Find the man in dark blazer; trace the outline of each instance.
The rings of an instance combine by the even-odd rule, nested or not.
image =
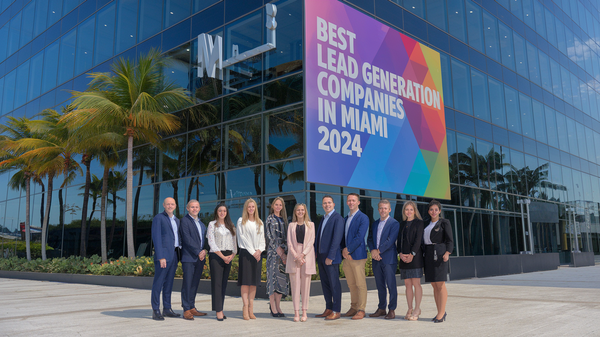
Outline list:
[[[367,299],[367,289],[365,271],[365,267],[367,259],[366,239],[369,227],[369,220],[368,216],[359,210],[360,201],[358,193],[350,193],[347,197],[347,204],[349,208],[349,214],[344,218],[345,229],[344,238],[342,242],[342,253],[344,260],[342,267],[345,274],[351,297],[351,306],[344,316],[357,320],[365,317],[365,310]]]
[[[380,219],[373,223],[369,232],[368,243],[372,258],[372,267],[375,278],[379,301],[377,311],[369,316],[374,317],[385,316],[386,320],[395,318],[395,311],[397,304],[397,289],[395,272],[396,272],[398,261],[396,243],[399,231],[399,225],[398,221],[389,216],[391,209],[390,204],[388,200],[383,199],[378,204]],[[389,293],[389,311],[386,316],[386,286]]]
[[[341,252],[341,243],[344,233],[344,220],[342,216],[334,210],[335,205],[331,196],[327,195],[322,198],[322,205],[325,213],[316,231],[315,245],[315,249],[322,289],[326,304],[326,310],[321,314],[315,317],[325,317],[326,320],[334,320],[341,317],[341,286],[339,278],[339,265],[342,259]]]
[[[198,287],[204,268],[205,263],[207,242],[206,235],[206,227],[199,218],[200,205],[197,200],[190,200],[186,207],[188,214],[181,219],[180,234],[182,241],[182,259],[183,279],[181,292],[182,306],[184,310],[184,319],[189,320],[194,320],[194,316],[204,316],[207,314],[196,310],[195,304],[195,300]]]
[[[158,214],[153,218],[151,230],[151,234],[155,252],[154,257],[155,273],[152,287],[151,300],[154,320],[164,320],[163,316],[172,317],[178,317],[181,315],[173,312],[171,305],[171,296],[174,278],[179,260],[178,255],[178,251],[181,247],[181,241],[179,235],[179,225],[180,221],[173,214],[177,204],[173,198],[166,198],[163,203],[164,212]],[[163,308],[163,313],[160,312],[160,294],[162,290]]]

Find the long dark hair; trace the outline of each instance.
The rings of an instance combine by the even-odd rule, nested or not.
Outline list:
[[[219,221],[218,210],[221,207],[225,207],[226,211],[227,211],[226,215],[224,219],[224,224],[227,229],[231,232],[232,236],[235,236],[235,228],[231,219],[230,216],[229,210],[227,206],[224,202],[220,202],[216,207],[214,211],[213,219],[215,222],[215,227],[219,225]]]

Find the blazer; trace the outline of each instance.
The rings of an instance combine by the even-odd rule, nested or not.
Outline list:
[[[164,259],[171,261],[175,253],[175,235],[179,235],[180,220],[176,217],[174,218],[177,225],[177,230],[174,234],[172,227],[171,222],[166,212],[163,212],[158,214],[153,218],[151,230],[151,235],[155,251],[154,260],[157,261]],[[181,245],[181,240],[179,240],[179,241]]]
[[[297,241],[296,234],[296,229],[297,223],[293,222],[289,224],[287,233],[288,243],[288,251],[286,265],[286,273],[294,273],[297,271],[294,267],[296,257],[301,253],[305,255],[305,273],[311,275],[316,274],[315,253],[314,249],[315,233],[315,227],[314,223],[305,224],[305,231],[304,242],[302,251],[300,251],[300,245]]]
[[[346,236],[345,229],[348,216],[344,217],[344,238],[342,242],[342,249],[347,248],[353,260],[361,260],[367,258],[366,243],[366,238],[369,228],[369,220],[368,216],[359,210],[357,210],[349,225],[346,243]]]
[[[180,236],[182,240],[182,255],[181,262],[199,262],[199,253],[203,250],[208,248],[207,241],[207,228],[200,220],[200,225],[202,233],[202,237],[198,232],[194,219],[188,214],[181,219],[180,232]]]
[[[331,259],[334,264],[340,264],[342,260],[341,249],[341,244],[344,234],[344,220],[342,216],[334,210],[330,216],[319,240],[319,237],[325,216],[321,220],[320,224],[315,233],[315,251],[319,254],[325,254],[327,258]]]
[[[377,234],[380,222],[380,219],[373,223],[369,232],[368,241],[369,250],[379,249],[380,255],[382,259],[381,262],[385,264],[398,264],[398,256],[396,250],[396,240],[398,236],[399,225],[398,221],[390,216],[386,222],[383,229],[380,240],[379,247],[377,247]]]
[[[399,254],[411,254],[412,252],[416,253],[411,263],[405,263],[400,260],[400,269],[415,269],[423,267],[423,254],[421,249],[423,237],[424,225],[423,220],[415,218],[412,222],[410,227],[407,228],[407,221],[402,221],[398,235],[397,249]]]
[[[430,239],[432,243],[437,244],[445,244],[446,248],[446,251],[452,254],[453,250],[453,237],[451,225],[448,219],[441,218],[440,219],[433,228],[430,234]],[[426,227],[430,224],[430,219],[424,222]]]

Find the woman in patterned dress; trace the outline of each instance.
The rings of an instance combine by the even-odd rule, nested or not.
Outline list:
[[[266,265],[267,273],[267,291],[270,301],[270,309],[272,317],[285,317],[280,307],[280,302],[283,295],[287,296],[289,292],[289,285],[288,276],[285,272],[284,268],[280,269],[280,265],[285,265],[287,257],[286,255],[287,247],[286,237],[287,235],[287,216],[282,197],[278,197],[273,200],[270,209],[270,213],[266,220],[266,232],[268,244]]]

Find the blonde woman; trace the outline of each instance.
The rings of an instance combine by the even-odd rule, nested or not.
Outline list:
[[[402,215],[403,220],[400,226],[397,245],[400,260],[399,265],[401,277],[405,283],[405,293],[408,306],[408,310],[404,318],[407,320],[417,320],[421,312],[420,306],[423,292],[420,281],[423,274],[423,254],[421,248],[424,227],[424,223],[414,201],[408,201],[403,204]],[[413,297],[415,305],[413,309]]]
[[[292,293],[292,299],[295,313],[294,320],[296,323],[300,320],[303,322],[307,320],[307,314],[310,291],[311,275],[316,274],[314,245],[315,237],[315,227],[313,222],[311,222],[305,204],[297,204],[294,209],[293,214],[293,220],[289,225],[287,233],[288,241],[288,253],[287,257],[286,272],[290,274],[290,278]],[[299,317],[300,303],[300,297],[302,297],[302,318]]]
[[[239,253],[239,261],[238,284],[241,288],[241,295],[243,303],[243,320],[256,319],[253,310],[254,299],[256,294],[256,288],[261,280],[261,273],[262,261],[261,254],[265,249],[264,225],[260,218],[255,200],[249,198],[244,204],[242,217],[238,219],[237,226]]]
[[[289,286],[288,275],[281,271],[280,266],[286,263],[287,239],[287,217],[284,200],[280,197],[276,197],[273,201],[270,208],[270,213],[265,222],[266,229],[266,233],[268,240],[266,266],[267,281],[266,286],[270,302],[270,312],[273,317],[285,317],[280,307],[281,298],[288,295],[289,291]]]

